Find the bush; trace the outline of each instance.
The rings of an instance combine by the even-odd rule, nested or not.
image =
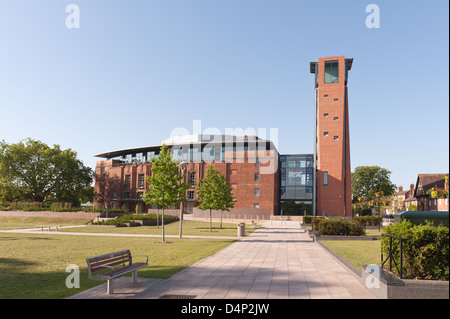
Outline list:
[[[353,219],[354,221],[358,223],[362,226],[378,226],[381,224],[382,220],[382,218],[377,216],[355,216]]]
[[[318,230],[321,235],[333,235],[354,236],[361,236],[365,235],[365,228],[358,223],[354,221],[346,221],[343,217],[338,219],[329,219],[321,220],[318,224]]]
[[[312,218],[311,222],[312,226],[312,230],[318,230],[318,226],[320,222],[326,219],[324,216],[316,216]]]
[[[133,222],[137,220],[156,220],[157,217],[156,214],[126,214],[121,216],[114,219],[97,222],[93,224],[100,225],[114,225],[119,226],[125,224],[123,223],[128,223]],[[175,216],[165,215],[164,218],[164,224],[168,224],[176,221],[180,219],[179,218]],[[161,221],[162,217],[160,215],[159,218],[159,223],[161,223]]]
[[[427,222],[425,225],[414,225],[409,221],[406,220],[399,224],[393,224],[386,227],[385,232],[388,235],[406,239],[403,243],[403,278],[431,280],[449,280],[449,229],[442,225],[436,226],[432,223]],[[382,241],[382,251],[384,256],[388,256],[389,238],[383,236]],[[396,246],[394,256],[396,256],[395,261],[398,265],[400,260],[400,248]]]

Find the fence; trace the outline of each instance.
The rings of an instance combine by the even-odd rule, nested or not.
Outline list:
[[[389,262],[389,271],[390,271],[398,275],[402,280],[403,276],[403,243],[406,239],[396,237],[384,234],[382,234],[382,237],[389,237],[388,255],[385,261],[383,255],[383,241],[381,247],[381,268],[385,268],[384,266],[388,260]],[[393,265],[395,265],[396,271],[393,271]],[[395,243],[394,240],[398,240]]]

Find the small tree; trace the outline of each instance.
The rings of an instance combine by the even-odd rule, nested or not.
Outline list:
[[[158,209],[162,209],[162,241],[165,242],[164,213],[165,208],[177,205],[182,201],[185,200],[185,192],[190,186],[181,182],[182,178],[179,173],[179,170],[176,164],[172,160],[169,147],[163,145],[160,153],[157,158],[152,158],[152,176],[147,177],[148,187],[148,192],[143,197],[144,202],[151,205],[156,205]]]
[[[231,189],[229,184],[219,170],[214,170],[211,165],[209,165],[205,178],[201,180],[197,187],[197,199],[201,204],[197,207],[202,210],[209,210],[210,220],[210,233],[212,230],[212,218],[211,214],[212,210],[217,210],[221,211],[221,217],[220,226],[222,229],[222,211],[227,211],[234,206],[234,202]]]

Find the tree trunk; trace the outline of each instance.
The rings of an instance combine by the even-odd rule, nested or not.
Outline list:
[[[210,232],[212,232],[212,217],[211,208],[210,211]]]
[[[164,219],[164,208],[163,206],[162,213],[162,241],[165,242],[165,234]]]

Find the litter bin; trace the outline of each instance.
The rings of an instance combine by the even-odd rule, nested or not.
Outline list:
[[[239,223],[237,229],[237,236],[240,237],[244,237],[245,235],[245,223]]]

